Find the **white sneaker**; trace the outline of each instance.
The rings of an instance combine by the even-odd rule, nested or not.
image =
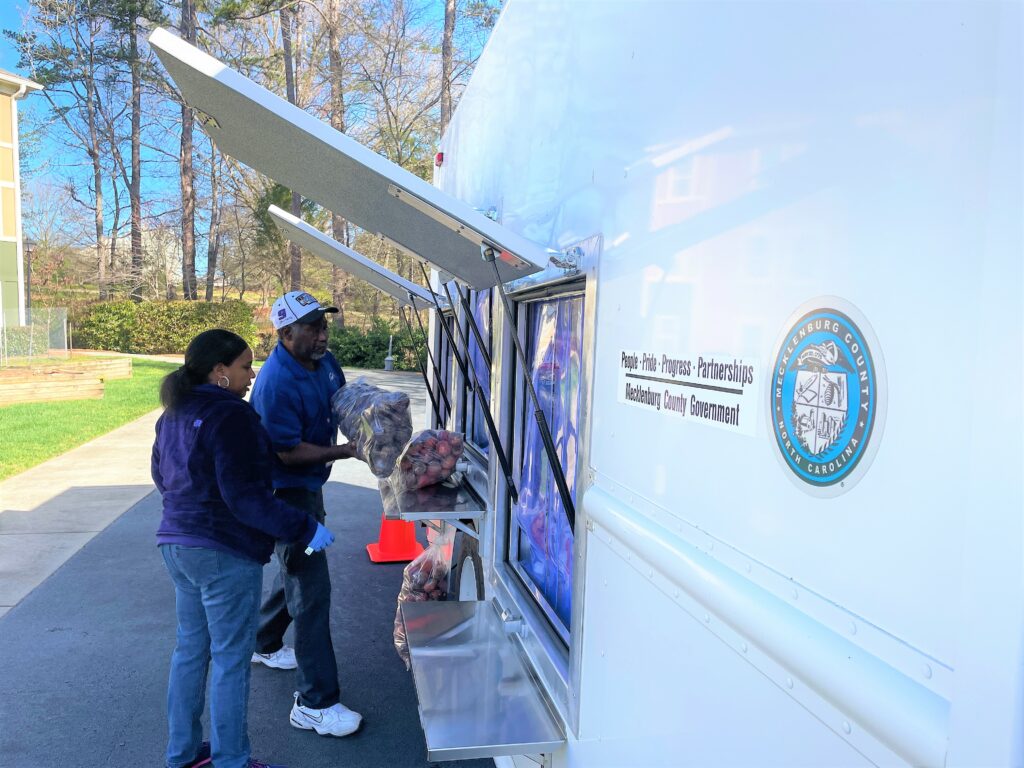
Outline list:
[[[300,729],[315,730],[319,735],[346,736],[356,731],[360,727],[362,716],[339,703],[324,709],[313,709],[298,704],[298,694],[296,691],[293,707],[290,714],[290,722],[292,726]]]
[[[284,645],[278,651],[268,654],[254,653],[251,660],[252,663],[261,663],[270,668],[286,670],[292,670],[297,668],[297,663],[294,648]]]

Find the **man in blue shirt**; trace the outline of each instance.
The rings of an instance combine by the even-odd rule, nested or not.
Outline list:
[[[350,444],[336,445],[337,426],[330,403],[332,395],[346,383],[335,357],[327,350],[328,326],[325,314],[339,311],[334,307],[324,307],[308,293],[293,290],[275,301],[270,314],[279,341],[258,374],[250,399],[270,435],[278,460],[271,471],[275,495],[323,522],[325,517],[322,488],[330,473],[329,461],[355,456]],[[306,554],[302,546],[277,542],[275,549],[280,565],[271,593],[261,608],[256,651],[251,660],[276,669],[297,669],[297,688],[289,722],[296,728],[314,730],[321,735],[344,736],[358,729],[362,717],[341,704],[337,668],[329,624],[331,582],[325,552]],[[282,642],[290,622],[295,621],[295,649],[291,649]]]

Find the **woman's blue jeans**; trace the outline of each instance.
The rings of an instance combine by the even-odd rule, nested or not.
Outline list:
[[[171,661],[167,698],[169,735],[166,757],[166,768],[181,768],[194,759],[202,742],[201,716],[204,710],[207,674],[212,662],[210,689],[211,751],[214,764],[219,768],[245,768],[250,755],[247,721],[251,660],[255,647],[256,620],[262,588],[262,565],[253,560],[212,549],[161,544],[162,554],[176,591],[177,642]]]

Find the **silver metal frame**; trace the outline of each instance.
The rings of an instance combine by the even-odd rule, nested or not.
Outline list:
[[[591,448],[593,437],[593,414],[597,309],[600,298],[598,294],[598,273],[603,244],[603,236],[597,235],[582,242],[583,255],[580,261],[580,268],[585,277],[585,293],[583,343],[584,352],[581,376],[581,399],[580,432],[578,439],[578,476],[576,494],[576,507],[575,554],[571,625],[575,630],[574,642],[570,643],[569,682],[571,700],[569,710],[569,729],[578,734],[582,669],[582,632],[584,617],[585,587],[587,558],[586,553],[589,527],[582,501],[594,478],[591,462]]]
[[[443,316],[435,310],[429,313],[429,327],[428,332],[432,341],[440,367],[444,365],[443,374],[447,380],[441,384],[446,386],[446,391],[449,397],[450,407],[445,424],[438,423],[435,415],[431,415],[431,424],[434,428],[441,429],[449,428],[453,431],[459,431],[455,420],[456,406],[455,401],[458,387],[455,386],[458,370],[455,364],[453,349],[440,325],[448,315],[455,317],[457,322],[456,308],[445,306]],[[443,350],[447,350],[447,355],[442,357],[439,353]],[[436,378],[431,369],[431,381]]]
[[[489,449],[486,457],[476,444],[471,441],[469,433],[470,421],[476,426],[475,418],[472,414],[477,402],[475,398],[464,396],[462,420],[463,427],[466,434],[465,444],[479,456],[482,461],[490,462],[491,453]],[[495,366],[493,362],[493,354],[495,343],[494,323],[496,315],[493,294],[490,298],[491,349],[487,350],[488,355],[492,357],[492,366],[488,387],[491,391],[491,400],[493,404],[494,396]],[[463,322],[463,329],[467,339],[466,357],[465,361],[468,367],[471,363],[469,355],[468,342],[472,338],[472,332],[469,328],[469,323],[473,321],[471,317],[467,317],[464,311],[457,315],[457,321]],[[472,307],[477,294],[485,292],[470,288],[467,299]],[[463,396],[467,390],[468,382],[463,381],[461,389]],[[489,288],[484,290],[489,292]]]
[[[581,407],[577,475],[577,522],[575,532],[575,553],[570,640],[568,647],[554,630],[543,610],[505,559],[510,533],[510,501],[504,485],[495,483],[493,461],[490,474],[494,509],[504,513],[492,515],[490,528],[481,538],[481,555],[494,566],[487,580],[487,588],[502,605],[523,617],[526,631],[516,638],[547,695],[572,732],[578,733],[583,611],[586,556],[586,526],[579,502],[592,482],[590,463],[592,432],[595,327],[598,301],[597,276],[602,240],[599,234],[580,242],[582,253],[577,270],[550,268],[540,275],[522,279],[508,286],[516,303],[570,291],[565,284],[584,280],[584,301],[583,370],[581,374]],[[511,395],[516,366],[506,364],[515,354],[502,311],[494,316],[493,334],[496,341],[492,356],[499,385],[492,385],[493,414],[503,441],[513,446],[515,417],[515,402]]]
[[[518,526],[514,520],[510,505],[504,510],[509,519],[508,544],[508,564],[523,581],[527,590],[538,603],[548,620],[567,647],[570,641],[570,628],[564,626],[530,576],[518,563]],[[532,292],[528,295],[519,294],[516,298],[517,321],[521,341],[529,350],[531,341],[526,335],[528,312],[531,305],[557,298],[567,298],[580,295],[584,295],[584,314],[586,309],[585,286],[577,277],[570,282],[560,282],[557,291]],[[529,418],[526,412],[525,388],[520,385],[515,389],[514,410],[514,437],[511,445],[512,453],[510,459],[517,474],[516,478],[517,484],[521,484],[522,474],[523,429],[525,420]],[[514,380],[518,386],[523,375],[517,360],[512,359]]]

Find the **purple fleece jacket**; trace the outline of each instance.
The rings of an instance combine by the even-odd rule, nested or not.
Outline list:
[[[211,548],[250,558],[264,564],[269,561],[275,540],[308,544],[317,529],[314,517],[273,497],[271,485],[272,446],[256,412],[245,400],[212,384],[197,386],[179,405],[164,412],[157,422],[151,465],[152,477],[163,498],[163,515],[157,535],[158,543]]]

